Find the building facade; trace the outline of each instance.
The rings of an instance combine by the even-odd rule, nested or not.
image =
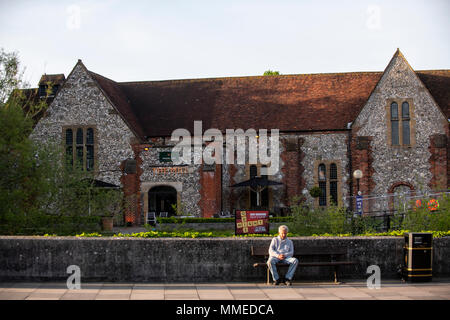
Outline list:
[[[173,131],[182,128],[194,135],[194,121],[201,121],[203,131],[214,127],[225,134],[227,129],[279,130],[279,170],[266,178],[283,184],[265,189],[260,195],[260,206],[280,215],[298,197],[314,206],[328,206],[331,202],[353,209],[358,187],[364,197],[374,197],[406,191],[414,193],[448,189],[450,181],[449,146],[449,101],[450,70],[414,71],[398,49],[383,72],[367,72],[243,77],[139,82],[116,82],[88,70],[80,59],[60,86],[47,110],[37,123],[32,134],[33,139],[62,141],[72,164],[78,163],[86,170],[94,171],[98,180],[121,186],[131,205],[126,210],[125,221],[134,225],[144,225],[147,212],[167,212],[171,215],[186,214],[202,217],[212,217],[219,212],[255,208],[257,195],[247,188],[232,188],[233,184],[261,175],[263,164],[238,163],[176,165],[172,162],[171,152],[176,143],[170,139]],[[375,213],[392,208],[392,202],[387,197],[385,201],[366,201],[364,211]],[[315,185],[322,190],[322,197],[312,198],[308,192]],[[358,169],[362,171],[362,178],[356,181],[352,173]]]

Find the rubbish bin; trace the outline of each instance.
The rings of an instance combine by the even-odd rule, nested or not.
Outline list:
[[[420,282],[431,281],[432,277],[432,233],[405,233],[404,256],[404,263],[402,273],[404,280],[412,282]]]

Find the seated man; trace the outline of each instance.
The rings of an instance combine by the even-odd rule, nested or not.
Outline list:
[[[298,258],[293,257],[294,249],[293,242],[289,239],[287,239],[288,227],[284,225],[279,227],[279,233],[278,237],[274,237],[269,248],[269,258],[267,262],[269,268],[271,272],[274,283],[274,285],[279,285],[281,281],[277,271],[276,264],[280,262],[282,263],[289,264],[289,268],[284,283],[289,287],[292,283],[292,279],[298,264]]]

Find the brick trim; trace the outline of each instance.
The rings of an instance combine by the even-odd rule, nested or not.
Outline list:
[[[428,149],[430,153],[429,164],[430,162],[430,170],[432,177],[429,183],[429,187],[434,190],[446,189],[448,185],[449,173],[449,169],[448,156],[449,152],[448,143],[448,137],[444,134],[435,134],[430,137],[430,144]]]

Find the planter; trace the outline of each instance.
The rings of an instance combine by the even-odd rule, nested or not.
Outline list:
[[[113,227],[113,217],[102,217],[102,230],[105,231],[112,231]]]

